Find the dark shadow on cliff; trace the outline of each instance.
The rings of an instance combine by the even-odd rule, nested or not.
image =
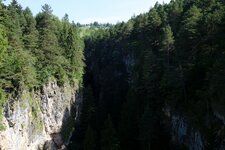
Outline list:
[[[71,111],[70,112],[66,112],[64,114],[64,118],[65,118],[63,122],[61,133],[62,136],[66,147],[66,149],[73,150],[77,147],[76,143],[73,141],[78,141],[77,139],[78,135],[80,132],[80,118],[82,103],[83,96],[82,93],[82,89],[78,89],[80,90],[76,92],[74,96],[75,96],[75,103],[73,103],[71,107]],[[69,113],[69,117],[68,118],[68,113]]]

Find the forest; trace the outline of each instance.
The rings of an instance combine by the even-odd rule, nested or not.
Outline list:
[[[216,113],[225,116],[225,14],[225,0],[172,0],[167,4],[156,3],[148,12],[132,17],[129,21],[118,23],[114,25],[93,23],[91,26],[71,23],[67,14],[61,19],[52,14],[51,6],[44,4],[41,12],[34,17],[28,7],[24,9],[14,0],[7,6],[0,1],[0,122],[2,117],[4,105],[10,97],[18,93],[21,89],[36,90],[53,78],[57,79],[58,84],[63,85],[67,80],[72,84],[78,81],[83,94],[82,112],[79,121],[76,126],[68,149],[85,150],[177,150],[192,149],[189,141],[184,139],[180,143],[172,140],[170,115],[177,114],[183,116],[190,126],[201,134],[203,140],[201,149],[223,149],[225,134],[223,117],[216,117]],[[3,128],[0,123],[0,130]]]
[[[63,85],[65,81],[69,81],[72,84],[78,82],[82,83],[82,78],[84,70],[84,57],[83,53],[84,43],[81,39],[78,33],[78,29],[74,23],[70,23],[67,14],[60,20],[52,14],[52,10],[50,6],[46,4],[42,6],[42,11],[34,17],[30,9],[28,8],[23,9],[17,1],[13,0],[10,5],[6,6],[0,0],[0,120],[2,117],[4,105],[9,97],[14,97],[24,89],[32,91],[39,89],[45,83],[54,78],[57,79],[58,85]],[[0,129],[4,128],[0,123]]]
[[[167,109],[175,113],[182,114],[192,127],[198,130],[204,138],[204,149],[218,149],[223,141],[225,132],[221,127],[221,121],[214,116],[216,111],[224,115],[225,103],[225,50],[225,2],[221,0],[173,0],[168,4],[162,4],[156,3],[154,7],[150,9],[148,13],[141,14],[133,17],[126,23],[122,22],[108,29],[101,28],[94,34],[84,39],[85,43],[85,53],[86,63],[84,79],[84,91],[83,110],[79,132],[74,138],[79,149],[88,150],[116,150],[120,149],[125,150],[146,150],[191,149],[189,143],[183,143],[179,145],[171,141],[171,130],[169,120],[165,114]]]

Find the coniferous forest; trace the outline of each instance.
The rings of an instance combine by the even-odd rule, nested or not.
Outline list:
[[[161,4],[157,3],[146,13],[134,16],[127,22],[117,23],[116,25],[106,24],[100,25],[96,23],[88,27],[69,22],[68,14],[61,20],[52,14],[52,9],[48,4],[44,5],[41,12],[34,17],[28,7],[24,9],[14,0],[11,4],[6,6],[0,1],[0,108],[1,114],[8,97],[22,88],[35,90],[52,78],[56,78],[58,83],[62,86],[66,80],[71,83],[79,81],[81,85],[83,97],[82,110],[79,122],[76,126],[68,149],[83,150],[181,150],[189,149],[194,150],[204,149],[209,150],[220,150],[225,149],[225,128],[225,48],[225,0],[172,0],[167,4]],[[183,117],[189,129],[175,133],[176,121]],[[191,135],[192,132],[202,136]]]
[[[67,15],[61,20],[52,14],[52,10],[50,6],[46,4],[42,7],[42,11],[34,18],[29,8],[24,9],[14,0],[9,6],[5,6],[1,1],[0,10],[0,37],[1,41],[0,45],[1,47],[0,56],[0,79],[1,97],[3,100],[5,93],[12,93],[22,88],[31,89],[37,88],[43,83],[47,82],[51,77],[55,77],[61,85],[67,80],[70,80],[71,82],[75,82],[75,80],[82,80],[84,62],[83,51],[84,44],[77,34],[78,30],[75,24],[71,24]]]
[[[14,0],[7,6],[0,1],[0,131],[5,129],[1,123],[5,106],[6,106],[8,100],[21,95],[21,91],[27,90],[28,91],[36,91],[42,88],[42,86],[53,79],[57,80],[58,85],[63,86],[64,82],[69,82],[71,84],[78,83],[82,84],[84,68],[84,54],[83,56],[84,43],[78,33],[78,28],[74,23],[70,23],[67,13],[61,20],[52,14],[52,10],[50,6],[46,4],[42,6],[42,11],[34,17],[30,9],[28,8],[23,9],[19,3],[15,0]],[[37,114],[37,108],[33,108],[32,113]]]

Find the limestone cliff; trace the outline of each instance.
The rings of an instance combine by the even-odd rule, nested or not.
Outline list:
[[[77,85],[72,86],[68,83],[61,87],[58,86],[56,81],[52,81],[45,85],[39,90],[30,92],[24,90],[19,94],[15,97],[9,99],[4,111],[3,124],[6,130],[0,131],[0,150],[24,150],[47,149],[65,149],[68,142],[69,138],[72,133],[74,124],[79,114],[79,105],[82,99],[79,95],[79,90]]]

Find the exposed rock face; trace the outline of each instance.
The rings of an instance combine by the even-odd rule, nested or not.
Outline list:
[[[207,149],[224,150],[225,148],[225,120],[224,113],[220,112],[217,110],[213,110],[213,119],[211,120],[213,123],[213,134],[211,131],[210,133],[213,138],[209,141],[206,136],[203,135],[207,135],[202,133],[198,130],[199,129],[193,127],[192,123],[187,120],[189,119],[180,113],[171,111],[170,107],[166,107],[163,111],[168,120],[167,119],[167,124],[169,124],[169,134],[170,132],[171,141],[175,146],[176,147],[183,146],[187,149],[192,150],[202,150]],[[210,148],[208,147],[211,146]]]
[[[78,86],[73,86],[73,87],[66,83],[62,88],[58,86],[56,81],[52,81],[45,85],[43,87],[40,91],[35,92],[31,92],[23,91],[21,95],[16,98],[11,98],[8,103],[5,110],[5,116],[3,119],[3,123],[5,127],[5,131],[0,131],[0,150],[24,150],[47,149],[51,150],[58,149],[65,149],[65,145],[68,141],[73,129],[71,124],[75,122],[75,116],[77,120],[79,114],[75,114],[74,111],[78,112],[79,106],[81,99],[78,95]]]
[[[189,149],[190,150],[203,150],[204,148],[203,140],[200,133],[195,129],[190,127],[187,122],[183,117],[177,115],[173,115],[171,119],[171,125],[172,129],[171,132],[172,140],[173,142],[178,143],[182,145],[186,145]]]
[[[217,149],[220,150],[224,150],[225,148],[225,134],[224,136],[225,130],[225,116],[223,114],[225,113],[221,113],[218,111],[214,110],[214,115],[221,123],[218,130],[217,130],[216,134],[217,138],[216,141],[218,141],[217,144],[218,145]]]
[[[202,137],[202,136],[198,130],[193,128],[189,122],[183,116],[178,113],[172,113],[169,108],[166,108],[164,111],[167,117],[169,117],[170,127],[171,142],[175,144],[176,145],[182,145],[186,146],[189,150],[204,150],[204,141]]]

